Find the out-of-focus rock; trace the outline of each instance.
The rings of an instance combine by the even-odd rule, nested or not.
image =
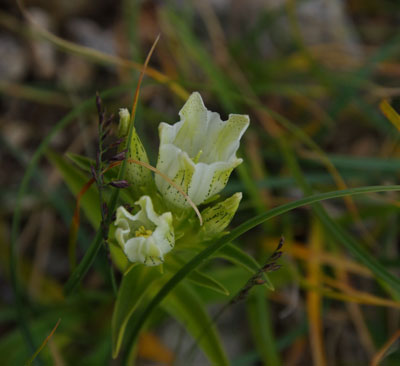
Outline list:
[[[0,34],[0,81],[18,81],[22,79],[25,75],[27,71],[29,62],[26,51],[22,45],[12,37],[4,34]]]
[[[346,13],[345,6],[342,0],[314,0],[299,3],[297,10],[297,15],[301,33],[304,40],[308,45],[325,44],[335,45],[340,48],[346,53],[354,57],[359,57],[362,53],[358,37],[349,18]]]
[[[31,43],[32,57],[34,69],[33,69],[36,75],[42,78],[51,78],[55,74],[56,70],[56,54],[55,50],[53,46],[50,42],[45,41],[33,40]],[[52,20],[50,16],[43,9],[37,8],[32,8],[28,10],[34,22],[38,26],[51,32],[54,30],[54,25]]]
[[[94,22],[88,19],[80,18],[74,18],[69,20],[66,26],[67,31],[71,36],[73,40],[80,44],[97,50],[105,53],[115,55],[116,53],[116,45],[114,40],[112,31],[108,29],[103,30]]]
[[[5,119],[0,125],[0,130],[3,137],[5,139],[13,146],[19,148],[23,148],[29,139],[32,132],[30,125],[23,121],[19,120],[11,120]]]
[[[231,24],[229,31],[236,34],[252,27],[260,19],[260,14],[274,12],[281,15],[274,26],[268,30],[262,31],[257,37],[261,41],[260,48],[261,53],[265,54],[274,50],[271,46],[270,36],[273,43],[286,44],[293,43],[293,30],[288,18],[288,9],[294,10],[296,22],[303,42],[319,57],[327,59],[332,63],[342,65],[356,62],[362,55],[358,34],[346,12],[344,0],[320,0],[294,1],[288,6],[287,0],[246,0],[246,12],[243,12],[243,3],[239,0],[233,0],[230,12]]]
[[[69,89],[76,90],[84,87],[90,84],[93,79],[94,73],[93,65],[92,65],[86,60],[80,58],[73,55],[68,55],[62,65],[59,72],[58,77],[59,81],[65,86]]]

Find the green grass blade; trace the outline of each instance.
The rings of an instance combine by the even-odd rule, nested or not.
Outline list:
[[[205,306],[194,290],[186,284],[182,283],[176,286],[165,301],[162,306],[169,314],[181,322],[194,339],[202,349],[209,359],[212,365],[229,365],[229,364],[217,332],[210,318],[205,310]]]
[[[247,309],[254,340],[255,343],[262,360],[265,365],[277,366],[281,364],[278,351],[273,332],[273,328],[271,322],[272,317],[269,313],[269,307],[268,300],[265,295],[265,291],[261,288],[257,286],[249,297],[247,303]]]

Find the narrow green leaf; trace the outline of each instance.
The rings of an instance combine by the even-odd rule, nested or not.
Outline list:
[[[263,362],[266,365],[277,366],[281,364],[273,330],[273,324],[271,324],[271,317],[269,313],[269,303],[262,288],[256,287],[250,295],[247,302],[247,309],[252,333],[255,344]]]
[[[210,289],[218,293],[228,296],[229,292],[224,285],[210,276],[199,270],[194,270],[187,278],[188,280],[197,285],[203,287]],[[185,263],[182,259],[175,256],[170,256],[168,260],[164,265],[166,269],[172,273],[176,273]]]
[[[383,100],[380,104],[379,106],[382,112],[388,119],[397,129],[399,132],[400,130],[400,116],[395,109],[391,106],[387,100]]]
[[[204,272],[198,270],[194,270],[188,277],[188,280],[197,285],[200,286],[207,288],[227,296],[229,295],[229,292],[224,285],[223,285],[218,281],[214,279],[210,276],[205,274]]]
[[[191,272],[200,265],[208,260],[210,256],[229,243],[244,233],[258,225],[272,218],[294,209],[320,201],[352,195],[357,195],[377,192],[400,191],[400,185],[393,185],[391,186],[380,186],[362,187],[336,191],[318,194],[300,199],[274,208],[263,214],[255,216],[234,229],[226,236],[213,242],[205,249],[197,255],[178,271],[162,288],[146,307],[138,316],[138,320],[132,332],[132,338],[130,343],[133,344],[138,335],[141,328],[151,313],[170,292],[177,285]],[[375,260],[370,268],[378,276],[400,291],[400,280],[395,276],[386,270],[380,263]]]
[[[253,274],[261,268],[261,266],[253,257],[249,255],[240,248],[232,244],[227,244],[214,254],[213,257],[225,259],[233,263],[241,266],[247,270],[252,274]],[[274,287],[272,283],[266,273],[263,273],[263,278],[265,282],[264,285],[269,290],[273,291]]]
[[[91,166],[95,166],[95,162],[94,159],[88,158],[88,157],[73,153],[68,152],[64,155],[69,159],[76,165],[83,170],[89,172],[91,171]]]

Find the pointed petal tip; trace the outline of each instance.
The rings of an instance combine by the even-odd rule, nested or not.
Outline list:
[[[247,126],[248,128],[250,122],[250,118],[249,115],[245,114],[229,114],[229,116],[228,121],[236,123],[241,123],[247,130]]]
[[[201,96],[200,93],[196,91],[191,94],[183,106],[179,113],[180,117],[181,116],[189,112],[190,113],[202,111],[207,111],[207,109]]]

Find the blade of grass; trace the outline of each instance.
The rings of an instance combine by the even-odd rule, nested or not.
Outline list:
[[[387,100],[383,100],[379,105],[380,109],[382,112],[386,117],[397,129],[400,133],[400,116],[388,102]]]
[[[393,281],[396,277],[389,272],[387,270],[383,264],[382,264],[373,256],[339,225],[330,218],[321,204],[318,202],[311,207],[322,223],[329,234],[339,242],[354,256],[362,263],[368,267],[376,276],[391,286],[395,292],[399,292],[400,288],[399,286],[400,281]],[[280,145],[286,162],[299,185],[306,195],[312,194],[311,188],[307,183],[297,162],[295,155],[291,150],[284,138],[280,139]]]
[[[61,319],[58,319],[57,323],[56,324],[50,333],[43,342],[40,346],[32,356],[26,363],[26,366],[30,366],[33,363],[37,356],[46,345],[53,335],[58,327],[60,323]]]
[[[373,366],[378,366],[380,362],[384,359],[385,355],[389,349],[392,344],[400,337],[400,330],[397,330],[382,347],[376,354],[371,361],[370,365]]]
[[[314,365],[319,366],[323,366],[327,365],[324,349],[322,317],[322,300],[319,293],[310,289],[307,293],[306,300],[309,326],[310,332],[309,331],[312,357]],[[308,281],[314,286],[318,287],[321,280],[321,269],[319,260],[313,255],[308,258],[307,268],[308,266]],[[322,233],[318,222],[314,221],[311,228],[310,248],[313,253],[319,253],[322,239]]]

